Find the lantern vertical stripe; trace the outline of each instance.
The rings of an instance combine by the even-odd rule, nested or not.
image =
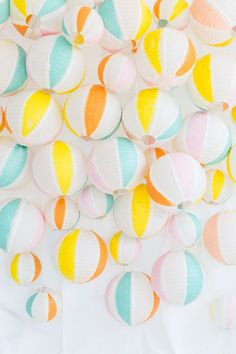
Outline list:
[[[104,81],[104,70],[108,61],[109,61],[110,57],[112,57],[112,55],[109,55],[105,57],[100,63],[98,67],[98,75],[99,79],[104,86],[105,86]]]
[[[196,59],[196,52],[192,43],[189,39],[188,41],[188,50],[186,54],[185,58],[182,65],[178,70],[176,73],[176,76],[181,76],[187,73],[191,68],[193,66]]]
[[[89,136],[93,134],[93,133],[97,128],[105,110],[106,106],[107,92],[105,88],[99,85],[93,85],[89,91],[85,107],[85,124],[88,137]],[[96,107],[96,110],[94,110],[94,107]]]
[[[26,0],[12,0],[15,6],[21,14],[23,14],[26,18],[27,14],[27,4]]]
[[[138,116],[142,127],[145,133],[146,132],[147,132],[150,127],[151,124],[155,113],[155,108],[156,102],[158,98],[158,89],[151,89],[149,90],[144,90],[140,91],[137,97],[137,106]],[[148,104],[145,104],[147,101],[148,98]]]
[[[104,23],[104,26],[116,37],[122,39],[122,32],[116,15],[116,11],[115,7],[114,2],[113,0],[108,0],[110,1],[105,0],[100,6],[98,9],[98,12],[101,16]],[[106,15],[109,14],[109,16]]]
[[[177,1],[175,5],[172,13],[169,20],[170,21],[174,20],[175,18],[179,16],[182,12],[188,8],[188,3],[184,0],[177,0]]]
[[[54,213],[55,225],[56,225],[58,229],[62,229],[64,223],[65,213],[65,209],[66,205],[65,200],[64,198],[59,198],[56,203]]]
[[[140,237],[141,237],[147,227],[150,215],[150,201],[149,196],[146,192],[145,194],[146,189],[145,185],[141,185],[135,189],[133,194],[132,203],[132,223],[135,231],[139,238]],[[138,204],[138,208],[136,207]]]
[[[126,323],[131,324],[131,310],[130,306],[131,294],[131,272],[128,272],[124,274],[120,280],[117,285],[115,296],[115,301],[117,309],[119,315]]]
[[[83,30],[84,26],[89,15],[91,11],[92,10],[88,7],[84,6],[85,7],[82,7],[79,11],[77,15],[77,22],[76,20],[77,30],[78,34]]]
[[[36,280],[38,277],[41,271],[41,264],[38,258],[39,257],[36,257],[32,252],[33,260],[34,258],[35,271],[34,276],[32,281]]]
[[[107,257],[108,257],[106,245],[102,238],[101,238],[97,235],[96,234],[97,241],[99,245],[100,251],[100,255],[98,263],[95,271],[93,275],[89,279],[88,281],[95,279],[101,273],[105,267],[107,261]]]
[[[120,162],[122,179],[123,183],[123,187],[126,187],[130,182],[135,174],[136,167],[138,163],[137,158],[137,154],[135,145],[130,141],[125,138],[119,137],[117,138],[118,150],[119,158]]]
[[[28,300],[26,304],[26,310],[30,317],[33,318],[32,313],[32,308],[34,301],[38,294],[36,293],[32,295]]]
[[[199,264],[191,254],[187,252],[185,252],[185,256],[187,269],[187,284],[186,295],[185,299],[184,304],[187,304],[191,302],[198,296],[203,285],[203,275],[200,268]]]
[[[112,256],[116,262],[118,262],[119,250],[119,240],[121,236],[122,232],[120,231],[116,233],[112,238],[110,242],[110,252],[112,255]]]
[[[151,21],[152,17],[151,13],[149,9],[146,5],[144,1],[145,0],[139,0],[140,4],[141,20],[140,22],[138,31],[136,35],[135,36],[135,40],[137,40],[142,36],[145,31],[146,33],[147,27],[147,23],[148,25]]]
[[[225,180],[224,173],[222,171],[218,170],[214,173],[213,177],[212,186],[212,194],[213,200],[217,200],[217,199],[221,193],[224,186]]]
[[[60,246],[58,254],[58,263],[60,270],[64,276],[71,280],[75,280],[75,266],[76,250],[77,240],[79,236],[79,229],[72,231],[68,236],[64,238]]]
[[[18,270],[18,266],[19,256],[21,255],[17,254],[14,258],[11,264],[10,271],[12,277],[19,285],[20,281],[19,283]]]
[[[56,141],[53,145],[53,155],[54,167],[57,180],[62,194],[67,194],[70,188],[72,182],[73,176],[73,160],[72,155],[70,149],[67,144],[61,141]]]
[[[9,11],[10,13],[9,5],[9,1],[7,0],[3,0],[1,4],[0,2],[0,25],[4,23],[9,17]]]
[[[214,101],[212,89],[211,76],[211,71],[210,67],[211,63],[211,55],[209,54],[205,56],[204,56],[198,60],[193,71],[193,80],[196,87],[200,94],[204,99],[210,103]]]
[[[47,295],[48,295],[48,321],[52,320],[56,315],[57,311],[57,306],[55,301],[52,296],[51,296],[49,292]]]
[[[222,258],[221,250],[219,242],[219,238],[217,236],[219,232],[218,229],[218,214],[217,214],[211,218],[207,223],[205,227],[204,234],[204,242],[206,247],[214,258],[223,263],[225,262],[223,256]]]
[[[159,31],[154,31],[147,34],[144,40],[144,50],[150,63],[153,67],[156,72],[160,74],[161,72],[162,74],[162,69],[160,51],[161,42],[163,31],[161,30],[157,30]],[[151,41],[151,45],[149,45],[149,41]]]
[[[14,219],[20,205],[21,199],[18,198],[11,201],[5,206],[2,209],[0,213],[0,228],[2,232],[2,234],[0,240],[0,248],[1,248],[6,251],[8,249],[8,245],[10,233],[12,228],[12,224],[14,221]]]

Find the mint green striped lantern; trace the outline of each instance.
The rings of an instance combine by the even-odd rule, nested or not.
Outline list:
[[[10,15],[10,9],[9,0],[0,0],[0,28],[2,28],[4,26],[8,19]]]

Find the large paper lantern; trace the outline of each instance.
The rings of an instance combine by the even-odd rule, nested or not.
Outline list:
[[[23,253],[19,253],[14,256],[11,262],[10,267],[10,273],[12,278],[18,285],[22,285],[25,286],[29,285],[33,282],[39,277],[41,270],[41,263],[39,259],[34,253],[30,252],[27,252]]]
[[[76,229],[65,235],[60,244],[57,253],[57,267],[61,275],[63,275],[66,279],[76,283],[84,283],[93,280],[101,274],[105,267],[107,260],[107,250],[106,245],[102,238],[93,232],[85,230]]]
[[[127,325],[136,326],[148,321],[156,312],[158,308],[160,300],[158,296],[154,293],[150,283],[150,279],[149,276],[141,272],[123,272],[113,278],[108,287],[105,296],[106,304],[109,312],[115,319]]]
[[[212,319],[216,324],[216,325],[222,329],[233,330],[236,326],[236,298],[234,295],[230,294],[226,294],[226,295],[216,298],[211,304],[210,309],[210,314]]]
[[[87,85],[80,88],[67,97],[63,110],[63,115],[67,128],[74,134],[79,137],[90,138],[95,140],[99,139],[103,139],[113,134],[120,124],[121,116],[121,106],[117,97],[101,85]]]
[[[40,88],[54,91],[57,93],[66,93],[72,91],[78,87],[84,79],[86,67],[85,60],[80,50],[67,41],[64,37],[59,35],[60,36],[48,36],[41,38],[32,45],[27,56],[27,64],[30,76]]]
[[[227,170],[230,177],[235,184],[236,182],[236,145],[233,145],[227,157],[226,164],[227,162]]]
[[[115,137],[117,138],[112,138],[98,144],[93,150],[88,163],[88,172],[94,184],[103,192],[111,194],[130,189],[138,185],[142,180],[144,176],[146,168],[146,162],[145,157],[141,150],[129,139],[122,137]]]
[[[137,239],[131,238],[126,235],[121,231],[120,231],[113,235],[109,243],[109,246],[110,254],[113,260],[117,263],[124,266],[129,264],[133,262],[138,256],[140,252],[141,246],[141,242]]]
[[[86,163],[83,155],[78,148],[71,144],[61,141],[54,141],[54,142],[43,147],[37,152],[33,160],[32,168],[34,180],[40,188],[46,193],[54,196],[71,195],[79,191],[85,183],[87,178]]]
[[[174,305],[186,305],[194,301],[199,295],[203,286],[203,272],[201,266],[195,257],[187,251],[182,252],[168,252],[161,256],[155,263],[153,267],[151,279],[153,288],[160,298],[165,301]]]
[[[41,212],[36,206],[29,202],[24,199],[16,198],[14,199],[9,199],[5,200],[0,203],[0,248],[5,251],[11,253],[24,252],[33,249],[41,240],[43,236],[45,223],[43,216]]]
[[[62,119],[62,114],[60,106],[56,99],[51,95],[45,92],[37,90],[26,90],[16,95],[8,101],[6,111],[6,119],[14,138],[19,144],[27,146],[32,146],[46,144],[53,140],[59,133],[62,127],[63,120]]]
[[[140,238],[148,238],[158,234],[164,226],[168,218],[168,214],[158,208],[157,204],[153,202],[148,193],[147,188],[145,184],[141,184],[131,191],[123,195],[117,197],[115,201],[114,210],[114,218],[117,224],[118,228],[126,234],[131,237]]]
[[[142,78],[146,81],[148,85],[157,87],[164,90],[179,86],[186,81],[195,62],[196,58],[196,53],[192,43],[185,33],[171,28],[164,28],[152,31],[145,35],[143,42],[141,44],[137,54],[137,68]]]
[[[10,15],[10,11],[9,0],[0,0],[0,28],[2,28],[4,26],[8,19]]]
[[[154,17],[156,21],[157,26],[160,27],[166,27],[166,26],[181,30],[185,28],[188,24],[189,20],[189,5],[187,1],[183,0],[156,0],[153,7]]]
[[[204,195],[203,198],[206,202],[214,204],[219,204],[223,203],[229,199],[232,196],[234,187],[233,188],[233,183],[230,179],[229,176],[222,171],[218,169],[214,169],[216,170],[210,170],[206,171],[207,177],[207,187]]]

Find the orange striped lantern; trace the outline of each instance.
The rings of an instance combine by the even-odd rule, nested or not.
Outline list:
[[[153,10],[157,26],[160,27],[166,27],[166,26],[181,30],[185,28],[188,25],[189,21],[189,5],[187,1],[183,0],[156,0],[153,7]]]
[[[18,285],[22,285],[25,286],[29,285],[36,280],[39,276],[41,272],[41,263],[39,259],[34,253],[30,252],[26,252],[24,253],[20,253],[15,255],[12,260],[10,266],[10,273],[12,278]]]

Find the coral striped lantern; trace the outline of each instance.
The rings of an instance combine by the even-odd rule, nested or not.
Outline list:
[[[2,28],[6,23],[10,15],[10,11],[9,0],[0,0],[0,28]]]
[[[226,161],[227,169],[229,176],[234,183],[236,183],[236,145],[233,145],[227,157]]]
[[[210,314],[211,318],[216,324],[219,328],[224,329],[230,330],[236,328],[236,297],[231,294],[227,294],[217,298],[211,303],[210,310]]]
[[[181,30],[185,28],[188,25],[189,21],[189,5],[187,1],[183,0],[156,0],[153,7],[154,16],[156,23],[157,27],[166,27],[166,26]]]
[[[29,285],[36,280],[39,276],[41,272],[41,263],[39,259],[34,253],[30,252],[20,253],[15,255],[12,260],[10,266],[10,273],[12,278],[18,285],[22,285],[25,286]]]
[[[112,258],[116,263],[124,266],[129,264],[136,260],[140,253],[141,248],[141,244],[140,240],[132,238],[131,238],[126,235],[121,231],[120,231],[115,234],[114,234],[110,240],[109,245],[110,254]]]
[[[214,169],[216,170],[210,170],[206,171],[207,177],[207,186],[203,199],[207,202],[212,204],[216,204],[216,205],[224,203],[226,201],[232,196],[234,187],[233,188],[233,183],[227,174],[226,174],[222,171],[218,169]]]

